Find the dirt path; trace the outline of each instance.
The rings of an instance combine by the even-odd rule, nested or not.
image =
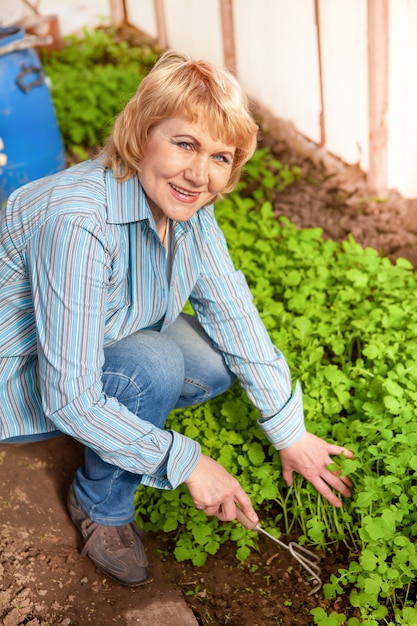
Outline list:
[[[135,589],[129,589],[107,580],[88,559],[80,556],[77,549],[79,542],[78,532],[67,515],[65,503],[66,494],[76,468],[82,463],[83,451],[81,446],[67,436],[36,444],[0,446],[0,502],[1,536],[0,572],[1,576],[0,617],[4,626],[16,626],[20,624],[60,626],[93,624],[99,626],[136,624],[138,612],[143,616],[140,623],[148,626],[159,621],[146,621],[146,614],[156,617],[154,601],[160,606],[159,617],[165,614],[162,610],[164,604],[169,610],[174,626],[196,626],[197,622],[193,614],[182,601],[170,578],[164,575],[162,563],[152,543],[147,547],[154,577],[146,586]]]

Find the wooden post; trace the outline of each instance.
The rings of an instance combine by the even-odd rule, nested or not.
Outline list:
[[[125,0],[110,0],[110,4],[111,10],[112,20],[115,27],[118,28],[126,24],[127,22],[127,14]]]
[[[222,29],[223,44],[224,64],[227,69],[235,75],[237,73],[236,62],[236,54],[234,32],[233,5],[233,0],[220,0],[221,21]]]
[[[324,146],[326,142],[325,123],[325,111],[323,87],[323,66],[322,57],[321,34],[320,11],[319,0],[315,0],[314,4],[317,41],[317,48],[319,72],[320,105],[321,108],[319,120],[320,130],[320,142],[319,146]]]
[[[163,50],[169,47],[168,40],[165,13],[164,0],[154,0],[154,8],[156,21],[157,31],[157,35],[158,43]]]
[[[368,68],[369,76],[368,80],[369,90],[369,160],[368,181],[370,186],[379,194],[383,194],[387,188],[388,138],[388,127],[387,123],[389,87],[388,75],[389,51],[389,0],[368,0]]]

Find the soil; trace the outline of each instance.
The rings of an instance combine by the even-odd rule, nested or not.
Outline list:
[[[399,256],[408,260],[417,268],[417,199],[406,199],[395,189],[374,190],[369,187],[366,175],[358,166],[348,166],[339,160],[297,134],[292,126],[279,120],[268,120],[268,112],[260,111],[264,131],[261,137],[261,146],[268,146],[282,163],[296,165],[301,169],[301,179],[275,195],[273,199],[276,217],[286,216],[299,228],[321,227],[324,238],[340,242],[352,235],[356,241],[364,247],[371,247],[394,262]]]
[[[88,559],[79,555],[79,536],[66,514],[65,497],[75,469],[82,463],[83,447],[65,436],[52,441],[19,446],[0,445],[0,515],[1,535],[0,558],[0,622],[6,626],[73,626],[125,624],[127,612],[158,599],[177,596],[190,607],[199,625],[232,626],[272,626],[277,624],[307,626],[313,623],[309,610],[319,606],[353,616],[346,594],[330,603],[324,599],[323,590],[308,596],[311,589],[307,574],[286,550],[277,551],[275,544],[267,538],[259,536],[259,550],[252,553],[245,565],[235,559],[235,545],[226,545],[202,567],[194,567],[189,563],[177,563],[173,556],[173,539],[172,535],[148,534],[145,542],[152,570],[152,579],[142,587],[130,589],[106,579]],[[262,139],[262,144],[270,146],[283,163],[298,165],[302,172],[302,179],[274,197],[275,215],[286,215],[300,228],[321,227],[325,238],[341,241],[351,233],[360,244],[373,247],[392,260],[404,256],[417,268],[417,200],[406,200],[393,189],[378,197],[368,188],[364,174],[358,168],[346,166],[306,143],[294,149],[294,139],[270,127]],[[347,557],[342,550],[321,555],[321,579],[328,582],[331,573],[346,565]]]

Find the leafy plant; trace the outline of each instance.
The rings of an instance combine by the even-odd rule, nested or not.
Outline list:
[[[281,191],[286,187],[290,185],[300,178],[301,172],[298,166],[291,166],[284,164],[275,157],[269,148],[265,147],[257,150],[250,161],[246,164],[239,190],[241,192],[249,186],[252,197],[256,200],[262,201],[270,197],[271,192]],[[258,181],[262,181],[261,185]]]
[[[82,37],[74,36],[66,37],[64,49],[53,54],[45,54],[42,58],[42,64],[51,84],[51,94],[58,122],[67,152],[76,156],[81,160],[88,157],[88,150],[97,146],[110,132],[115,117],[135,92],[140,82],[157,58],[157,49],[149,45],[133,46],[124,41],[116,43],[113,33],[100,30],[89,31],[85,29]]]

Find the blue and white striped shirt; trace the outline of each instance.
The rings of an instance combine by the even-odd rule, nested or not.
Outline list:
[[[293,395],[289,369],[283,356],[272,344],[256,309],[242,273],[233,267],[224,237],[215,220],[213,206],[202,207],[188,222],[173,224],[171,281],[167,283],[164,251],[157,234],[154,219],[136,176],[121,184],[99,161],[91,160],[27,185],[12,193],[0,223],[0,439],[50,431],[58,429],[91,447],[105,460],[131,472],[143,475],[142,483],[162,488],[174,488],[191,474],[199,460],[200,448],[198,443],[176,432],[160,429],[134,416],[114,399],[103,394],[101,375],[103,348],[138,330],[152,326],[162,321],[161,333],[176,319],[189,299],[206,333],[223,354],[228,366],[239,378],[249,397],[261,413],[260,426],[276,448],[284,448],[297,440],[304,431],[301,391],[297,384]]]

